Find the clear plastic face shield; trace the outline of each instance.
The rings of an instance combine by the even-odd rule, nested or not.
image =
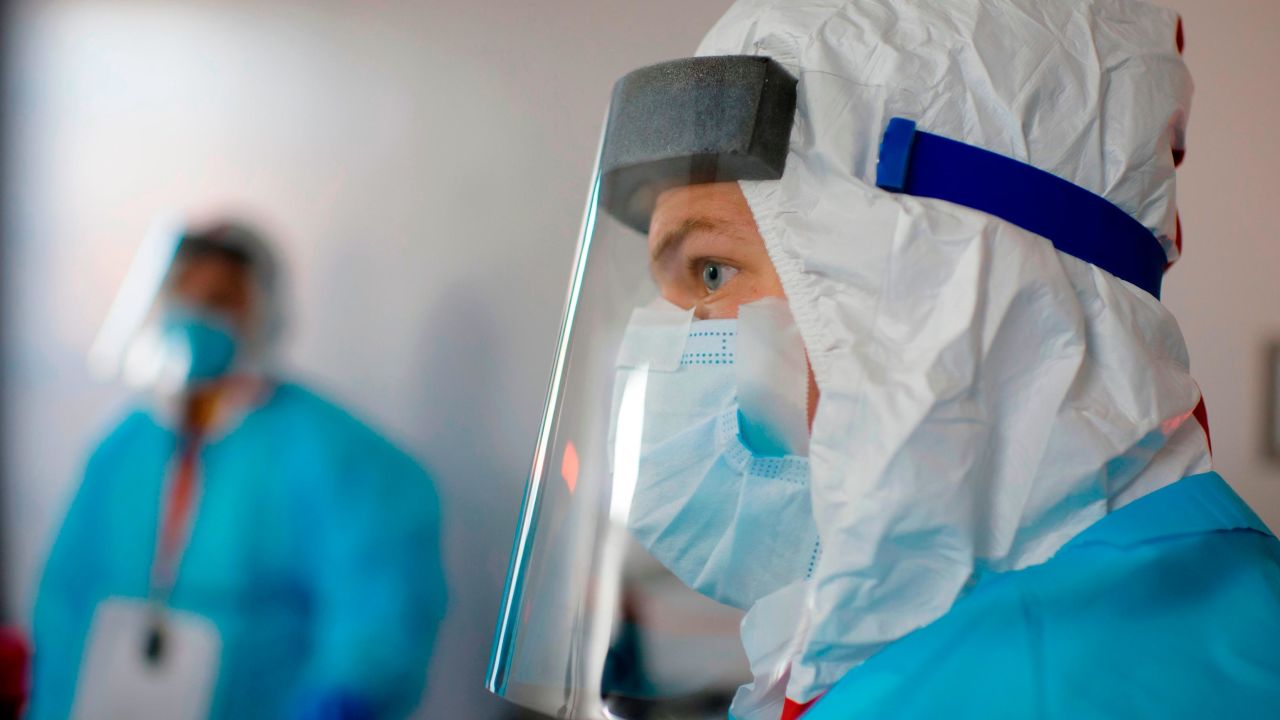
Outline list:
[[[615,89],[583,226],[546,407],[516,538],[487,680],[489,690],[513,702],[559,718],[723,717],[736,688],[751,680],[738,632],[743,611],[760,598],[811,573],[820,549],[809,503],[807,454],[809,378],[804,350],[738,180],[775,180],[782,176],[794,117],[796,80],[769,58],[734,56],[679,60],[638,70],[620,79]]]
[[[89,353],[90,369],[103,380],[121,380],[131,387],[169,397],[235,372],[253,372],[261,365],[272,333],[274,260],[259,237],[245,227],[229,223],[193,230],[175,219],[157,222],[142,243]]]

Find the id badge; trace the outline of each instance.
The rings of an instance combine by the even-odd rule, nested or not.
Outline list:
[[[153,604],[144,601],[115,598],[102,601],[95,612],[84,654],[71,716],[71,720],[205,720],[209,714],[221,653],[221,639],[213,623],[204,617],[167,608],[157,611]]]

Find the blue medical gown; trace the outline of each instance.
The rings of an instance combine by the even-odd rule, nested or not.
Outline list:
[[[847,718],[1124,719],[1280,718],[1280,543],[1217,474],[1189,477],[1114,512],[1078,536],[1047,563],[1029,569],[984,577],[941,619],[892,644],[855,669],[804,715],[804,720]]]
[[[200,497],[190,540],[175,583],[170,605],[208,617],[220,630],[223,653],[210,719],[291,718],[318,697],[358,698],[380,718],[405,717],[417,703],[446,598],[440,558],[438,500],[431,481],[417,463],[342,410],[299,386],[284,384],[228,434],[203,446],[199,458]],[[146,598],[166,470],[174,455],[176,436],[142,411],[128,416],[94,453],[50,555],[39,590],[34,617],[35,657],[31,719],[66,719],[71,705],[81,656],[95,606],[106,597]]]

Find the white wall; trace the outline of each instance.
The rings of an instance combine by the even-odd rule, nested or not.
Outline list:
[[[119,392],[92,384],[82,359],[138,241],[157,211],[243,209],[278,234],[292,271],[295,316],[290,354],[294,365],[408,446],[436,473],[444,500],[451,603],[430,682],[433,717],[479,718],[498,714],[504,705],[483,693],[482,682],[517,513],[544,398],[583,203],[612,82],[625,71],[649,62],[691,54],[699,37],[728,3],[721,0],[337,2],[43,2],[21,5],[4,47],[12,59],[8,175],[5,328],[7,402],[5,538],[10,607],[26,614],[39,562],[86,453],[120,405]]]
[[[171,208],[244,209],[279,235],[293,272],[296,315],[291,356],[297,367],[412,448],[436,472],[445,501],[452,604],[433,673],[431,703],[441,717],[487,717],[502,707],[479,690],[500,585],[542,400],[597,133],[613,78],[638,64],[688,54],[728,0],[490,0],[261,2],[45,2],[22,5],[4,48],[13,57],[5,214],[8,230],[3,303],[7,373],[5,546],[11,608],[25,609],[49,532],[88,448],[119,406],[119,393],[90,383],[82,358],[134,248],[155,212]],[[1238,0],[1176,0],[1187,22],[1188,57],[1199,84],[1187,161],[1179,175],[1187,255],[1167,280],[1166,300],[1181,320],[1209,403],[1218,466],[1275,528],[1280,526],[1280,472],[1260,453],[1264,343],[1280,334],[1280,242],[1270,210],[1280,193],[1280,136],[1272,127],[1279,114],[1280,4]]]
[[[1280,531],[1280,466],[1264,455],[1262,438],[1266,404],[1265,353],[1268,342],[1280,341],[1280,231],[1275,212],[1280,194],[1280,138],[1275,121],[1280,115],[1280,3],[1251,0],[1170,0],[1164,3],[1183,15],[1187,58],[1196,81],[1186,160],[1179,170],[1179,202],[1184,231],[1184,257],[1167,276],[1165,301],[1179,320],[1191,352],[1193,372],[1206,396],[1217,467],[1272,528]]]

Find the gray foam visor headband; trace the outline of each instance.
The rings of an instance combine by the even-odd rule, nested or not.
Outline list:
[[[647,233],[655,201],[662,191],[677,186],[723,181],[750,180],[775,180],[782,177],[795,113],[797,80],[773,59],[761,56],[716,56],[676,60],[641,68],[622,77],[614,87],[601,156],[601,200],[608,213],[638,232]]]

